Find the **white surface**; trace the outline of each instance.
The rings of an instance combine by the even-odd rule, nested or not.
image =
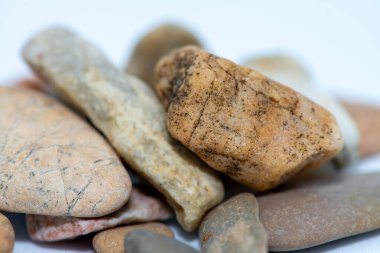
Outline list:
[[[241,61],[251,56],[274,52],[283,52],[294,55],[299,58],[311,69],[317,83],[338,95],[346,98],[380,104],[380,86],[378,82],[380,51],[380,1],[329,1],[325,0],[315,1],[206,1],[194,0],[186,2],[174,1],[102,1],[88,0],[42,1],[0,0],[0,83],[6,84],[21,75],[29,75],[29,71],[21,59],[20,52],[23,44],[32,34],[45,27],[57,24],[69,26],[101,47],[118,66],[122,67],[139,36],[152,26],[165,21],[179,22],[193,28],[201,37],[211,52],[236,61]],[[12,215],[12,221],[15,225],[17,240],[15,252],[19,253],[48,252],[91,252],[91,236],[79,241],[54,244],[37,244],[30,242],[26,233],[22,215]],[[380,247],[380,230],[366,234],[341,240],[311,249],[304,252],[378,252]],[[380,158],[364,161],[360,171],[378,171],[380,167]],[[182,232],[177,237],[191,242],[196,245],[196,237]]]

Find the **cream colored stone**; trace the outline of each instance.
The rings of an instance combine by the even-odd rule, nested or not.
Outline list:
[[[97,253],[134,253],[125,251],[124,246],[124,238],[129,232],[139,230],[149,231],[155,233],[160,234],[164,236],[172,238],[174,235],[170,228],[164,224],[158,223],[144,223],[146,224],[133,225],[121,227],[116,228],[103,231],[97,234],[93,239],[93,247]]]
[[[331,161],[338,169],[346,166],[357,160],[359,156],[358,148],[359,144],[359,133],[358,128],[349,114],[339,101],[326,91],[319,88],[313,85],[311,77],[305,68],[295,59],[289,56],[277,55],[271,55],[273,56],[260,57],[254,58],[246,62],[246,65],[271,78],[299,92],[313,101],[321,105],[322,105],[332,113],[336,119],[341,131],[344,142],[344,147]]]
[[[16,212],[60,216],[93,217],[105,215],[117,210],[127,202],[130,193],[131,185],[128,173],[112,149],[100,134],[82,119],[56,101],[39,92],[28,89],[21,89],[0,87],[0,210]]]
[[[224,191],[222,183],[210,168],[184,147],[170,137],[165,126],[165,113],[152,90],[145,84],[136,78],[126,75],[115,68],[98,49],[70,31],[60,28],[46,30],[31,39],[24,49],[23,56],[36,73],[40,75],[43,80],[50,84],[68,101],[76,107],[81,109],[104,134],[127,163],[161,192],[165,195],[170,205],[175,209],[177,218],[182,226],[187,230],[193,230],[198,226],[205,212],[223,199]]]
[[[276,186],[283,182],[303,168],[319,166],[336,155],[342,149],[342,138],[334,117],[326,110],[298,93],[272,80],[249,68],[237,65],[230,61],[212,55],[195,47],[190,46],[179,49],[160,60],[156,68],[156,89],[167,109],[167,121],[168,129],[172,136],[178,140],[199,156],[213,168],[226,174],[235,180],[256,190],[267,190]]]
[[[5,216],[0,213],[0,253],[10,253],[13,251],[15,240],[15,236],[14,231],[12,225],[9,220]]]
[[[194,45],[201,46],[201,44],[197,38],[189,31],[182,27],[176,25],[166,24],[155,28],[144,36],[141,39],[135,47],[130,60],[126,69],[127,73],[134,75],[140,78],[152,87],[154,87],[154,67],[160,58],[172,50],[179,47],[187,45]]]

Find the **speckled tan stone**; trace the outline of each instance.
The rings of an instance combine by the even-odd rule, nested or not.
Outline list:
[[[267,190],[280,184],[305,167],[319,166],[329,159],[335,156],[342,148],[342,141],[339,129],[333,116],[327,111],[298,93],[268,78],[249,68],[237,65],[228,60],[217,57],[195,47],[188,46],[175,51],[161,60],[156,67],[156,84],[157,91],[167,109],[167,123],[168,129],[172,136],[177,139],[200,157],[213,168],[226,174],[235,180],[256,190]]]
[[[10,253],[13,251],[15,240],[15,236],[14,231],[12,225],[9,220],[5,216],[0,213],[0,253]]]
[[[360,133],[360,139],[359,148],[361,156],[365,157],[378,154],[380,153],[380,107],[377,107],[363,104],[348,102],[344,102],[343,105],[348,111],[351,115],[353,119],[358,126]]]
[[[164,236],[172,238],[174,235],[168,226],[158,223],[147,223],[145,224],[133,225],[116,228],[103,231],[97,234],[93,239],[93,247],[97,253],[134,253],[132,252],[125,251],[124,246],[124,238],[129,232],[139,230],[149,231],[155,233],[160,234]]]
[[[197,38],[189,31],[182,27],[170,24],[166,24],[155,28],[149,32],[139,41],[134,49],[130,60],[126,69],[127,73],[137,76],[154,88],[154,67],[160,58],[172,50],[179,47],[187,45],[194,45],[201,46],[201,44]]]
[[[267,237],[266,232],[259,219],[259,211],[257,202],[255,196],[249,193],[242,193],[227,200],[219,205],[207,214],[201,224],[199,234],[200,232],[200,238],[202,253],[253,253],[263,253],[267,252]]]
[[[320,186],[305,187],[298,189],[271,194],[258,197],[261,221],[266,229],[268,236],[268,242],[269,250],[274,251],[281,251],[296,250],[310,247],[345,237],[369,231],[380,228],[380,174],[371,174],[351,176],[331,184],[327,184],[322,181]]]
[[[343,168],[357,160],[359,157],[359,131],[353,120],[340,102],[331,94],[327,91],[320,88],[313,84],[311,76],[300,62],[290,56],[282,55],[273,55],[269,56],[255,57],[244,64],[250,67],[278,82],[282,83],[300,93],[318,104],[323,105],[328,111],[334,115],[340,128],[344,142],[344,147],[331,161],[336,168]]]
[[[84,218],[62,217],[35,215],[27,215],[26,219],[29,236],[35,241],[54,241],[71,239],[94,232],[121,225],[159,220],[164,220],[170,217],[172,213],[169,207],[160,199],[150,196],[138,189],[132,189],[130,198],[125,206],[114,213],[98,218]]]
[[[0,87],[0,210],[15,212],[60,216],[93,217],[105,215],[117,210],[127,202],[131,187],[130,179],[126,170],[112,149],[102,136],[93,129],[89,124],[56,101],[39,92],[28,89],[21,89]]]
[[[52,85],[71,104],[82,110],[103,133],[125,161],[142,176],[146,179],[162,193],[176,212],[177,218],[182,226],[187,230],[192,230],[197,227],[206,211],[221,201],[224,195],[223,185],[214,172],[191,152],[170,137],[165,127],[165,113],[154,93],[148,86],[136,78],[123,73],[115,68],[106,58],[101,51],[72,32],[62,28],[54,28],[42,32],[31,39],[23,50],[24,57],[32,68],[48,83]]]

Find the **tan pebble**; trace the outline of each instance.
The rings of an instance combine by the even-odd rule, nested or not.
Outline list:
[[[15,236],[14,231],[12,225],[9,220],[5,216],[0,213],[0,253],[10,253],[13,251],[15,240]]]
[[[102,136],[85,121],[58,102],[37,91],[30,89],[21,89],[0,87],[0,180],[3,184],[0,188],[0,210],[25,213],[61,216],[88,217],[95,217],[105,215],[117,210],[127,202],[130,193],[131,183],[128,173],[115,153]]]
[[[168,129],[172,136],[186,146],[200,157],[213,168],[226,174],[235,180],[256,190],[267,190],[280,184],[305,167],[317,167],[333,157],[341,150],[343,143],[339,128],[333,116],[323,108],[300,94],[268,78],[249,68],[237,65],[228,60],[217,57],[195,47],[188,46],[177,50],[160,60],[156,68],[156,89],[167,109],[167,123]]]
[[[170,228],[164,224],[158,223],[147,223],[143,224],[133,225],[106,230],[99,233],[93,238],[93,247],[97,253],[134,253],[132,252],[128,252],[124,250],[124,238],[129,232],[139,230],[149,231],[172,238],[174,235]]]

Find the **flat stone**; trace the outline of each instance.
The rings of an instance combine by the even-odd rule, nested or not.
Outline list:
[[[136,253],[133,251],[126,251],[124,245],[124,239],[126,235],[132,231],[149,231],[153,233],[159,234],[166,237],[172,238],[174,235],[170,228],[164,224],[156,223],[145,223],[147,224],[142,224],[120,227],[103,231],[97,234],[93,239],[93,247],[97,253]]]
[[[45,82],[51,84],[66,100],[86,114],[98,129],[100,129],[120,155],[128,164],[162,193],[175,210],[177,218],[183,228],[189,231],[197,227],[206,211],[214,206],[223,199],[224,193],[222,182],[212,170],[191,152],[170,137],[167,131],[165,123],[165,113],[153,91],[145,84],[133,76],[129,76],[118,70],[108,61],[101,51],[72,32],[62,28],[57,28],[43,31],[30,40],[24,49],[24,57],[34,71],[40,75]]]
[[[380,153],[380,107],[376,107],[374,106],[357,103],[347,102],[343,102],[344,107],[346,108],[359,128],[360,134],[360,142],[359,147],[361,157],[366,157]]]
[[[200,238],[202,253],[250,253],[252,252],[263,253],[267,252],[267,236],[264,228],[259,219],[259,211],[257,201],[253,194],[247,193],[243,193],[229,199],[226,201],[220,204],[206,215],[200,226]]]
[[[235,64],[228,60],[220,58],[194,47],[189,46],[176,50],[159,61],[156,68],[156,89],[167,109],[167,123],[168,129],[172,136],[194,152],[213,168],[224,173],[239,182],[253,189],[261,191],[270,189],[282,183],[305,167],[318,167],[336,155],[342,148],[342,138],[334,117],[327,111],[300,94],[272,80],[249,68]]]
[[[249,66],[272,79],[284,84],[307,97],[318,104],[322,105],[332,113],[336,119],[341,131],[344,142],[343,149],[330,162],[337,168],[343,168],[359,159],[359,130],[349,114],[342,104],[331,94],[314,85],[311,76],[299,61],[289,56],[281,55],[272,55],[270,56],[266,56],[254,58],[248,61],[245,65]]]
[[[380,228],[380,174],[366,174],[347,177],[338,182],[331,184],[324,184],[320,186],[313,186],[266,195],[258,198],[260,213],[260,219],[266,229],[268,236],[268,246],[270,251],[287,251],[307,248],[325,243],[342,238],[362,233]]]
[[[0,213],[0,253],[9,253],[13,252],[14,245],[15,241],[15,236],[12,224],[10,222],[5,216]]]
[[[161,199],[152,197],[137,189],[132,189],[130,198],[126,205],[114,213],[98,218],[84,218],[62,217],[35,215],[27,215],[26,220],[29,235],[33,241],[55,241],[71,239],[94,232],[115,227],[121,225],[167,219],[171,217],[172,213],[170,209]]]
[[[0,87],[0,182],[0,210],[24,213],[60,216],[89,217],[103,216],[117,210],[127,202],[130,193],[131,185],[128,173],[115,153],[103,137],[85,121],[58,102],[39,92],[28,89],[21,89]]]
[[[201,46],[201,44],[197,38],[191,32],[184,28],[176,25],[166,24],[155,28],[143,36],[139,41],[134,49],[130,60],[126,69],[127,73],[134,75],[140,78],[152,87],[154,87],[154,67],[160,58],[172,50],[179,47],[187,45],[194,45]]]
[[[135,230],[137,231],[132,231],[128,233],[125,237],[125,245],[124,243],[126,253],[146,253],[150,252],[159,253],[196,253],[198,252],[194,249],[176,240],[159,234],[153,233],[149,231]]]

